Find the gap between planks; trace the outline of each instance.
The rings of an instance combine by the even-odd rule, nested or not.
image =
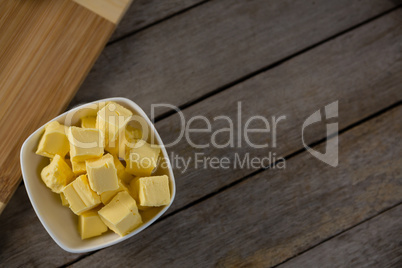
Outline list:
[[[400,216],[402,213],[402,205],[399,205],[364,223],[349,231],[338,236],[324,244],[317,247],[280,266],[284,268],[295,267],[317,267],[321,266],[325,263],[330,263],[334,267],[400,267],[402,262],[402,251],[400,239],[402,234],[400,226]],[[364,252],[364,254],[359,253]]]
[[[327,238],[312,246],[307,249],[302,251],[295,255],[287,259],[282,262],[271,267],[273,268],[280,267],[284,264],[285,264],[303,254],[311,250],[320,246],[320,245],[324,244],[329,241],[340,236],[345,233],[352,230],[361,225],[374,219],[379,217],[385,213],[399,206],[402,206],[402,202],[393,205],[383,210],[378,213],[363,220],[345,229],[340,232],[333,235]]]
[[[123,40],[142,31],[146,30],[157,25],[166,21],[172,18],[180,15],[189,11],[206,3],[212,0],[205,0],[200,2],[199,2],[169,15],[155,21],[151,23],[133,31],[130,31],[110,41],[106,46],[108,46]]]

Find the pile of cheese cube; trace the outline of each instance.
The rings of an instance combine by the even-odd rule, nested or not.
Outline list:
[[[81,127],[73,126],[68,127],[55,121],[48,124],[40,141],[36,154],[50,158],[50,164],[41,170],[41,178],[48,188],[61,196],[62,204],[69,207],[79,217],[78,224],[78,229],[82,239],[98,236],[110,229],[121,236],[126,235],[140,226],[143,222],[140,211],[153,207],[164,206],[170,204],[169,176],[151,176],[152,172],[157,168],[160,151],[160,147],[147,143],[142,137],[142,131],[133,127],[128,124],[133,115],[131,111],[114,102],[99,103],[98,115],[81,118]]]

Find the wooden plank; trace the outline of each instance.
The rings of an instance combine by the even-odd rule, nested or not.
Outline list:
[[[396,6],[396,1],[368,0],[361,2],[342,0],[338,1],[318,0],[311,2],[290,0],[280,1],[254,0],[250,1],[236,0],[223,0],[221,1],[211,1],[162,23],[107,47],[97,62],[71,105],[107,97],[118,96],[127,97],[135,101],[148,112],[152,103],[170,103],[177,106],[186,104],[216,89],[229,84],[269,65]],[[162,114],[169,109],[158,109],[157,114]]]
[[[166,0],[162,1],[158,0],[135,0],[134,4],[131,5],[127,11],[126,15],[123,18],[111,38],[111,41],[114,41],[140,29],[148,26],[156,22],[166,18],[200,3],[205,0]]]
[[[77,258],[80,255],[68,253],[59,247],[58,247],[40,223],[33,210],[24,187],[19,187],[15,194],[4,211],[0,218],[0,224],[1,228],[0,237],[0,267],[16,267],[20,265],[34,267],[55,267],[60,266],[73,259]]]
[[[196,149],[184,139],[167,151],[191,161],[188,169],[179,168],[175,169],[177,188],[177,197],[172,206],[172,212],[253,172],[257,168],[217,169],[196,167],[195,154],[199,153],[207,157],[228,157],[231,163],[235,162],[237,154],[243,160],[247,153],[252,157],[266,157],[269,152],[276,153],[277,158],[288,155],[302,148],[302,126],[307,117],[317,110],[334,101],[339,101],[339,127],[343,128],[357,121],[391,105],[402,98],[401,84],[402,62],[400,55],[402,48],[402,9],[390,14],[327,43],[271,70],[246,81],[185,110],[184,115],[187,120],[198,115],[205,116],[211,123],[212,133],[220,129],[230,127],[225,120],[214,120],[214,116],[225,115],[234,120],[235,130],[235,138],[237,138],[237,102],[242,100],[242,114],[241,119],[243,126],[250,116],[259,115],[268,118],[272,128],[271,117],[286,116],[286,120],[279,122],[277,128],[277,148],[272,147],[272,133],[252,134],[250,139],[257,144],[270,143],[270,148],[256,149],[248,146],[242,134],[242,146],[231,148],[218,149],[211,145],[209,148]],[[166,144],[175,140],[180,134],[180,118],[177,114],[156,124],[159,133]],[[305,130],[307,144],[326,137],[325,121]],[[192,133],[190,138],[198,144],[211,144],[211,133]],[[205,123],[199,120],[190,126],[193,128],[205,128]],[[220,144],[227,142],[230,134],[225,133],[220,136]]]
[[[11,197],[20,182],[21,175],[19,165],[19,151],[24,140],[40,126],[65,109],[112,33],[116,25],[91,11],[70,0],[50,1],[18,1],[6,0],[0,2],[0,126],[0,152],[0,212]]]
[[[284,268],[291,267],[400,267],[402,262],[402,251],[401,242],[402,232],[401,225],[402,205],[400,205],[348,231],[289,261],[284,264],[279,266]]]
[[[178,213],[151,227],[133,238],[115,246],[96,253],[74,264],[73,267],[86,267],[90,265],[108,267],[116,263],[122,266],[128,266],[134,262],[139,266],[165,267],[210,266],[227,267],[267,267],[278,264],[304,250],[402,201],[402,148],[395,146],[400,143],[401,124],[397,124],[402,116],[402,105],[378,117],[348,131],[340,136],[340,165],[335,168],[318,161],[307,152],[301,154],[289,160],[286,170],[271,169],[261,173],[188,209]],[[317,149],[322,150],[325,144],[321,144]]]

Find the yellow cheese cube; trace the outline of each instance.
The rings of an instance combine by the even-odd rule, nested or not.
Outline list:
[[[90,160],[86,160],[86,167],[89,181],[91,188],[99,194],[101,194],[104,192],[117,190],[119,187],[118,182],[117,171],[114,164],[113,155],[107,154],[102,157],[98,159]]]
[[[126,235],[142,224],[142,219],[140,215],[135,201],[128,192],[122,191],[117,194],[113,199],[98,212],[101,218],[108,227],[116,233],[122,236]]]
[[[131,174],[138,176],[150,176],[152,172],[156,167],[158,163],[158,158],[161,150],[160,147],[155,146],[148,143],[140,139],[135,146],[139,148],[132,148],[127,151],[125,160],[126,162],[126,171]]]
[[[125,167],[124,166],[121,162],[117,157],[114,157],[114,163],[117,170],[117,175],[119,179],[126,183],[130,183],[130,181],[134,178],[133,175],[130,174],[125,171]]]
[[[108,229],[107,227],[101,219],[96,211],[89,211],[79,215],[78,225],[78,229],[81,236],[81,239],[85,239],[93,237],[98,236],[107,231]]]
[[[56,154],[54,158],[52,159],[50,164],[42,169],[41,173],[41,177],[44,182],[52,191],[56,193],[60,193],[63,187],[72,181],[74,177],[74,175],[71,169],[62,157]]]
[[[66,134],[66,127],[60,124],[56,121],[54,121],[45,126],[45,131],[39,143],[38,150],[37,148],[36,154],[47,157],[52,158],[57,154],[64,158],[67,153],[68,153],[70,149],[68,140]]]
[[[100,198],[94,191],[92,191],[88,183],[87,175],[81,175],[71,183],[65,187],[64,186],[63,192],[69,204],[71,209],[75,214],[79,215],[86,211],[87,211],[95,207],[101,203]]]
[[[130,187],[130,193],[132,196],[136,201],[138,207],[140,206],[139,197],[139,177],[137,177],[131,181],[129,185]]]
[[[131,183],[132,192],[134,197],[138,200],[140,206],[155,207],[167,205],[170,203],[170,198],[169,181],[168,176],[164,175],[163,176],[159,176],[143,177],[139,178]]]
[[[81,175],[86,173],[86,162],[81,162],[73,161],[71,162],[72,164],[72,169],[74,174],[77,175]]]
[[[81,127],[84,128],[96,128],[96,116],[89,116],[81,118]]]
[[[136,201],[138,209],[143,211],[148,209],[151,207],[142,206],[140,205],[139,200],[139,177],[135,177],[131,182],[129,186],[129,192],[131,195]]]
[[[70,184],[63,188],[63,193],[66,198],[70,208],[74,213],[78,215],[86,210],[88,210],[92,208],[85,209],[87,208],[85,204],[80,197],[76,191],[73,186],[73,183],[70,183]]]
[[[100,195],[102,203],[106,205],[118,192],[125,191],[129,192],[129,191],[125,185],[124,184],[124,183],[119,180],[118,185],[119,183],[119,188],[117,190],[109,191],[104,192]]]
[[[68,133],[68,137],[70,144],[70,157],[72,161],[82,162],[88,159],[101,157],[104,152],[104,134],[97,129],[90,129],[75,127],[70,127]]]
[[[68,201],[63,193],[64,192],[60,192],[60,196],[61,200],[63,206],[69,206],[69,205]]]
[[[124,134],[125,127],[127,123],[130,119],[132,115],[131,111],[116,103],[110,102],[104,107],[98,111],[97,116],[96,122],[97,128],[101,130],[105,135],[105,149],[109,152],[116,155],[118,154],[119,146],[119,136]]]

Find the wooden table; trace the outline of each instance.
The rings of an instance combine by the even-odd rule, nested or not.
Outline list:
[[[0,266],[62,266],[87,267],[93,265],[107,267],[204,267],[208,266],[231,267],[255,266],[304,267],[402,267],[402,149],[401,143],[402,123],[402,11],[398,0],[335,1],[325,0],[306,1],[232,0],[136,0],[70,105],[119,95],[134,100],[150,115],[152,103],[168,103],[179,107],[187,120],[195,116],[203,116],[212,122],[212,132],[229,126],[225,120],[214,120],[215,116],[223,115],[236,120],[239,100],[241,104],[243,125],[250,116],[260,115],[267,118],[286,116],[277,126],[276,148],[258,149],[244,143],[240,146],[217,148],[213,146],[196,150],[186,139],[167,149],[176,156],[193,159],[187,171],[176,167],[177,196],[174,204],[160,220],[137,236],[115,246],[86,254],[69,254],[55,244],[37,219],[22,184],[0,218]],[[326,123],[339,123],[339,165],[333,167],[315,158],[303,147],[301,130],[304,121],[316,111],[338,100],[338,117],[322,121],[305,129],[305,143],[324,153],[326,141]],[[231,162],[237,155],[263,158],[268,151],[286,159],[286,167],[203,168],[194,166],[195,152],[210,157],[228,157]],[[156,127],[165,142],[174,140],[180,131],[178,114],[166,109],[156,109]],[[274,143],[268,133],[250,134],[252,142],[260,144]],[[212,133],[197,133],[190,137],[199,144],[210,144]],[[216,135],[217,142],[225,143],[225,136]],[[199,120],[193,127],[205,127]]]

